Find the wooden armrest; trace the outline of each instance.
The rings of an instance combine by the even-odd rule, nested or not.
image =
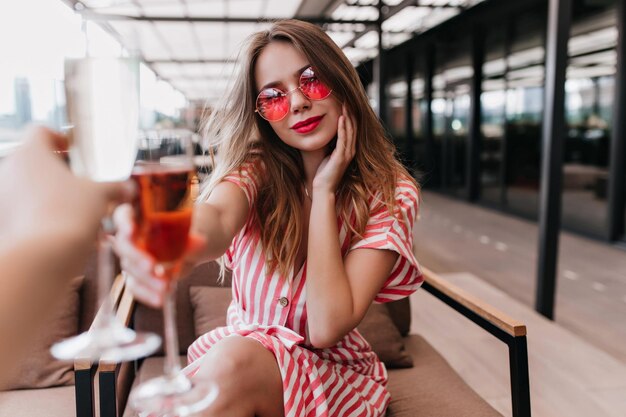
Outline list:
[[[425,282],[437,290],[446,295],[508,334],[514,337],[522,336],[526,336],[526,326],[522,323],[514,319],[456,286],[446,281],[430,270],[422,267],[422,271],[425,278]]]
[[[124,289],[117,307],[116,315],[116,319],[127,328],[130,323],[135,302],[134,298],[128,290]],[[107,360],[107,358],[102,358],[99,362],[98,372],[114,372],[119,364],[120,363]]]

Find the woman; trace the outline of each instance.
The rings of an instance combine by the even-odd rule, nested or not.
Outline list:
[[[219,160],[195,210],[193,226],[194,249],[189,252],[187,263],[222,257],[224,265],[233,271],[233,301],[228,310],[228,326],[204,334],[189,349],[190,368],[220,385],[220,396],[204,415],[253,416],[382,416],[389,401],[386,369],[356,329],[372,301],[384,302],[399,299],[412,293],[423,280],[412,251],[412,231],[418,208],[418,189],[414,180],[394,157],[394,151],[370,106],[355,70],[335,43],[317,26],[289,19],[275,23],[270,30],[254,34],[242,62],[242,69],[224,103],[207,122],[207,136],[217,142]],[[155,277],[153,261],[131,244],[132,227],[123,221],[119,249],[126,269],[136,278],[129,284],[138,298],[153,305],[160,305],[163,286]]]

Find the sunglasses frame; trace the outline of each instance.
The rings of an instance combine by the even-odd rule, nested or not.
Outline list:
[[[309,100],[315,101],[319,101],[323,100],[327,98],[332,94],[333,90],[324,83],[319,81],[329,89],[328,95],[318,99],[314,99],[308,96],[302,89],[302,82],[301,82],[303,74],[310,69],[315,75],[315,69],[311,66],[307,66],[301,73],[298,79],[298,86],[293,89],[289,91],[285,92],[277,88],[273,87],[266,88],[260,91],[255,101],[255,113],[256,113],[265,120],[269,122],[277,122],[283,119],[288,115],[291,108],[291,104],[287,97],[296,90],[300,90],[303,95]],[[273,120],[267,119],[259,110],[258,102],[260,97],[263,92],[269,90],[274,90],[280,92],[288,101],[288,108],[287,111],[281,118]]]

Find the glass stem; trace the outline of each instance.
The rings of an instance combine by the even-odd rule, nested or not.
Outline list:
[[[102,226],[100,230],[98,242],[98,277],[97,292],[103,314],[101,314],[98,320],[95,324],[96,329],[106,329],[113,324],[114,319],[112,301],[109,293],[111,289],[114,271],[113,270],[114,261],[112,247],[108,237],[110,233],[110,229],[113,220],[107,217],[102,220]]]
[[[179,361],[179,347],[176,323],[176,281],[172,280],[169,284],[165,297],[163,309],[164,323],[165,351],[166,355],[164,367],[165,376],[171,379],[175,378],[181,369]]]

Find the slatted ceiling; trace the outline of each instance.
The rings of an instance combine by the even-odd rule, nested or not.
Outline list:
[[[571,37],[568,43],[568,47],[569,53],[574,55],[591,51],[594,51],[603,48],[610,48],[616,45],[618,33],[617,28],[613,27],[588,33],[588,34]]]
[[[194,63],[204,61],[231,61],[236,59],[243,43],[250,34],[270,26],[270,24],[237,23],[110,21],[110,25],[126,40],[125,45],[138,44],[142,57],[148,61],[180,60],[190,62],[178,62],[168,65],[153,62],[152,69],[163,79],[175,81],[219,78],[234,71],[232,67],[220,71],[222,64]],[[342,20],[374,20],[378,18],[377,0],[346,0],[342,3],[336,0],[116,0],[110,7],[92,8],[93,12],[134,16],[177,17],[209,17],[290,18],[301,12],[312,17],[326,16]],[[460,9],[451,7],[440,8],[418,7],[411,5],[393,16],[383,24],[383,47],[388,48],[403,42],[411,36],[413,32],[424,30],[458,13]],[[332,24],[326,26],[326,30],[334,41],[345,50],[347,56],[355,65],[377,55],[378,33],[371,31],[351,45],[352,39],[368,29],[365,25],[347,24]],[[221,95],[205,84],[179,84],[175,86],[190,99],[196,99],[201,94]],[[433,6],[470,6],[483,0],[420,0],[420,5]],[[383,0],[388,7],[394,7],[403,0]],[[86,3],[93,0],[82,0]]]
[[[184,8],[182,4],[178,2],[173,2],[162,4],[163,3],[147,4],[143,1],[141,1],[141,12],[145,15],[160,17],[170,16],[175,17],[185,17],[185,12]]]
[[[186,1],[187,9],[190,16],[222,17],[226,15],[226,9],[225,2],[221,1],[208,1],[196,2]]]
[[[224,58],[225,53],[224,48],[224,44],[228,25],[224,23],[202,23],[194,23],[194,30],[199,41],[201,43],[202,55],[197,57],[199,59],[219,59]]]
[[[183,60],[196,59],[200,52],[198,46],[198,42],[192,30],[192,26],[187,23],[179,22],[155,22],[154,27],[155,31],[159,33],[161,40],[165,47],[171,54],[171,58],[175,60]]]
[[[218,78],[229,76],[234,71],[235,65],[227,63],[223,64],[219,63],[191,63],[187,64],[177,64],[181,70],[182,74],[190,78],[199,78],[203,77]],[[168,64],[159,64],[159,68],[163,65],[170,65]]]
[[[607,64],[615,65],[617,58],[617,54],[615,50],[606,51],[577,57],[569,58],[569,64],[579,66],[597,64],[595,63],[601,62]]]
[[[264,7],[266,2],[257,0],[229,0],[226,6],[228,13],[233,16],[253,18],[258,18],[265,15]]]
[[[422,23],[424,18],[432,12],[432,9],[424,7],[407,6],[399,12],[383,22],[382,26],[384,31],[413,31],[418,30]]]
[[[483,67],[483,74],[487,77],[497,75],[501,75],[505,73],[506,67],[506,62],[504,58],[500,58],[490,61],[486,62]]]
[[[112,6],[101,9],[98,9],[100,12],[110,14],[128,15],[131,16],[139,16],[141,13],[140,9],[133,4],[118,4]]]
[[[458,14],[458,10],[451,8],[443,8],[439,9],[434,9],[433,12],[428,15],[424,18],[424,26],[427,28],[433,27],[445,21]]]
[[[402,43],[412,37],[412,34],[406,33],[391,33],[383,35],[383,46],[386,48],[394,46]]]
[[[162,78],[170,79],[179,77],[183,75],[183,65],[176,63],[159,63],[153,65],[153,70],[157,72]]]
[[[332,32],[328,31],[326,32],[329,36],[339,47],[343,47],[345,45],[351,40],[352,40],[354,36],[354,32]]]
[[[249,23],[240,23],[236,24],[232,24],[228,25],[226,38],[224,44],[225,48],[232,56],[225,56],[225,58],[236,60],[238,53],[242,51],[242,47],[249,36],[255,33],[269,28],[272,25],[268,23],[265,24]]]
[[[357,62],[365,60],[371,57],[378,52],[375,50],[368,50],[356,48],[344,48],[344,52],[350,61]]]
[[[378,44],[378,34],[376,31],[372,30],[367,33],[355,41],[355,47],[363,49],[376,48]]]
[[[282,18],[290,18],[294,16],[300,6],[301,0],[266,0],[266,16]]]

